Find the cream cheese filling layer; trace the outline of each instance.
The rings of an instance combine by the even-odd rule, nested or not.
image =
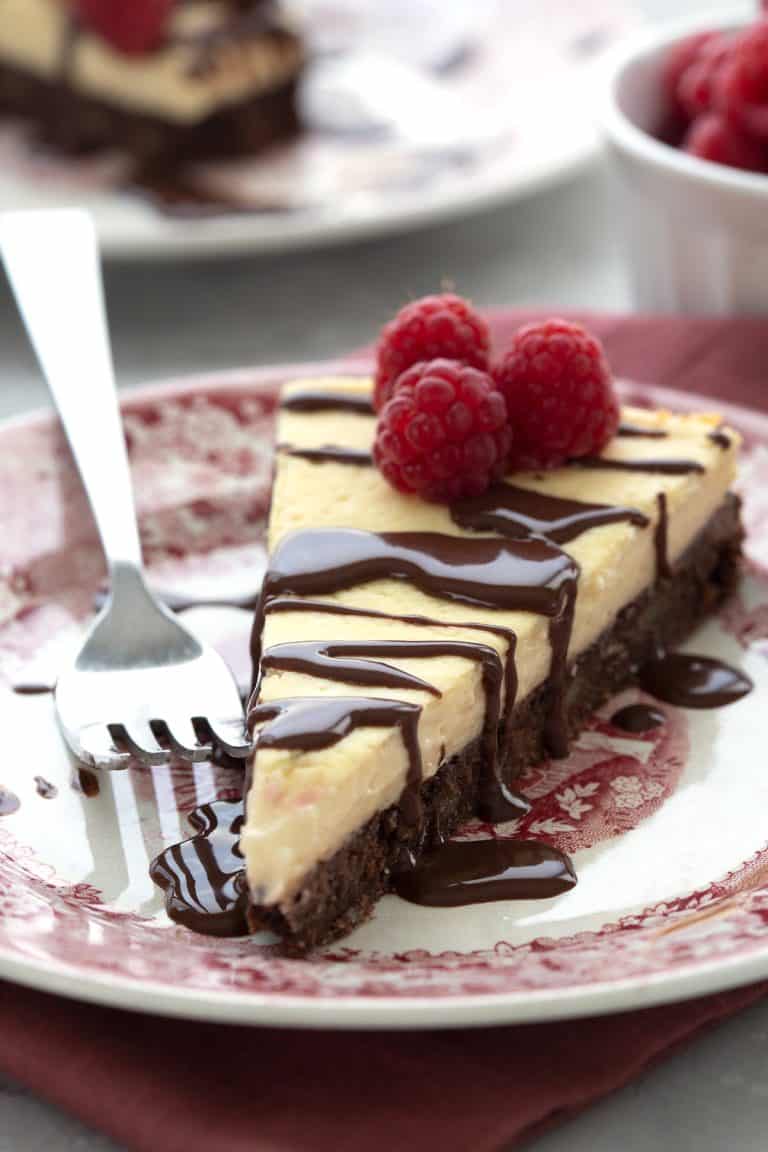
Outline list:
[[[688,459],[700,462],[706,471],[676,476],[581,469],[514,475],[514,484],[549,494],[590,502],[629,506],[643,512],[651,523],[642,529],[625,522],[593,528],[564,547],[581,567],[569,659],[588,649],[621,610],[655,581],[654,529],[658,519],[658,493],[666,493],[669,522],[668,548],[671,561],[679,557],[722,503],[735,475],[738,436],[730,432],[731,446],[723,449],[707,437],[719,422],[716,416],[676,416],[668,413],[625,410],[625,419],[666,432],[664,439],[615,438],[603,454],[618,459]],[[360,728],[322,752],[299,753],[265,748],[256,755],[241,844],[250,888],[259,902],[274,903],[289,897],[316,863],[328,858],[377,812],[398,801],[409,764],[398,730]],[[395,615],[422,615],[456,626],[438,629],[383,620],[304,611],[267,614],[263,647],[292,640],[456,639],[487,643],[505,656],[505,641],[491,632],[465,631],[460,625],[502,625],[517,636],[518,700],[522,700],[549,676],[551,657],[547,619],[529,613],[492,611],[433,598],[403,581],[377,580],[321,599]],[[270,527],[270,548],[289,532],[305,527],[344,527],[378,531],[432,531],[464,536],[446,508],[396,493],[375,470],[279,454]],[[291,672],[270,671],[262,681],[262,701],[306,695],[382,696],[420,704],[419,737],[425,779],[433,775],[443,759],[461,751],[482,732],[486,701],[477,662],[454,656],[387,661],[416,674],[441,691],[439,698],[422,691],[363,688]],[[372,416],[335,412],[305,413],[282,411],[277,442],[304,448],[329,444],[369,449],[374,425]],[[368,391],[369,381],[304,381],[293,389]]]
[[[179,7],[173,16],[167,48],[137,58],[119,54],[100,38],[81,31],[76,38],[67,73],[67,81],[81,93],[135,111],[187,124],[202,120],[217,110],[280,86],[299,71],[303,55],[297,39],[276,40],[262,35],[220,43],[210,52],[211,66],[199,75],[192,68],[199,55],[199,48],[189,40],[217,27],[228,15],[224,4],[203,0]],[[0,0],[0,59],[50,80],[61,73],[68,18],[66,5],[59,0]]]

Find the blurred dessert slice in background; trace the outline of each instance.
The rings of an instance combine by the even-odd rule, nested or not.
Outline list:
[[[72,153],[112,147],[127,151],[142,168],[218,156],[250,155],[298,133],[297,86],[304,62],[302,38],[278,1],[269,0],[0,0],[0,115],[20,116],[32,121],[45,141]]]

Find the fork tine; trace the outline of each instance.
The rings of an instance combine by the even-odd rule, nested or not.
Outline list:
[[[167,730],[170,743],[173,749],[180,757],[194,762],[208,759],[212,753],[212,746],[210,742],[201,740],[190,718],[175,716],[168,720],[162,720],[163,727]]]
[[[225,752],[234,757],[243,758],[249,754],[252,748],[252,742],[248,739],[243,720],[210,720],[206,718],[204,722],[206,727],[210,732],[214,740],[222,747]]]
[[[134,756],[144,763],[152,765],[158,765],[167,763],[170,757],[169,750],[161,745],[148,722],[136,720],[131,722],[130,726],[122,725],[112,726],[112,730],[118,742],[124,742]]]
[[[88,726],[80,730],[78,735],[79,747],[72,749],[78,757],[86,763],[100,769],[109,770],[117,770],[126,768],[130,764],[131,754],[115,746],[113,737],[108,727],[101,723]]]

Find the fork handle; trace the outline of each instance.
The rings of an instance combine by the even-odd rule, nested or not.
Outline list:
[[[37,212],[13,212],[0,215],[0,247],[7,275],[28,333],[51,392],[89,500],[111,572],[126,566],[141,568],[142,559],[126,448],[117,398],[104,301],[97,238],[91,217],[84,211],[75,209]]]

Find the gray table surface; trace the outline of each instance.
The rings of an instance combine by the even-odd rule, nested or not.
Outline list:
[[[530,200],[457,224],[354,248],[208,265],[112,267],[107,271],[107,291],[120,384],[243,364],[321,358],[344,352],[368,340],[406,296],[434,290],[447,280],[482,306],[552,305],[621,310],[632,306],[616,226],[620,211],[610,179],[598,164],[564,185]],[[707,1034],[627,1088],[534,1144],[540,1152],[654,1152],[660,1146],[686,1152],[764,1152],[768,1146],[768,1003],[760,1004]],[[118,1147],[17,1086],[0,1080],[0,1152],[107,1152]],[[46,404],[46,394],[5,292],[0,287],[1,417]],[[670,12],[665,0],[645,0],[644,6],[653,16]],[[675,8],[695,7],[686,0]]]

